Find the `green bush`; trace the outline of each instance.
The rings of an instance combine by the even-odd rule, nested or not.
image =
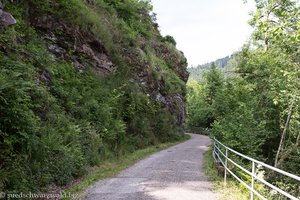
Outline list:
[[[173,36],[168,35],[162,38],[164,39],[161,41],[166,42],[168,42],[174,45],[175,47],[177,43],[176,42]]]

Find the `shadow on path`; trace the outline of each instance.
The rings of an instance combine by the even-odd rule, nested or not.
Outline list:
[[[191,134],[191,139],[168,149],[158,152],[147,158],[140,161],[131,167],[121,172],[118,176],[98,182],[87,190],[85,198],[87,200],[128,200],[197,200],[216,199],[216,195],[211,190],[212,186],[202,170],[202,165],[203,155],[210,143],[210,139],[206,136]]]

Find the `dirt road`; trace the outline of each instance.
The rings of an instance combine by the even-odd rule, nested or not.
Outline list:
[[[207,147],[210,143],[210,139],[205,136],[191,134],[191,139],[168,149],[156,153],[145,159],[140,161],[131,167],[123,171],[115,177],[104,180],[98,182],[87,190],[85,198],[87,200],[170,200],[212,200],[216,199],[216,195],[211,190],[212,185],[204,174],[202,167],[203,154],[207,149]]]

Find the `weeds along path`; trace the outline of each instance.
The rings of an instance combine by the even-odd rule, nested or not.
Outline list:
[[[211,200],[216,199],[216,195],[211,191],[212,185],[204,174],[202,167],[203,155],[212,141],[206,136],[191,134],[191,139],[185,142],[154,154],[147,158],[140,161],[131,167],[123,171],[118,176],[100,181],[86,190],[85,195],[85,199],[90,200],[96,199],[99,200],[113,200],[117,199],[128,200],[126,199],[135,200],[200,200]]]

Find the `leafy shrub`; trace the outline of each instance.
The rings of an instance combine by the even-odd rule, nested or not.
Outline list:
[[[162,38],[164,39],[161,41],[166,42],[168,42],[174,45],[175,47],[177,44],[173,36],[168,35]]]

